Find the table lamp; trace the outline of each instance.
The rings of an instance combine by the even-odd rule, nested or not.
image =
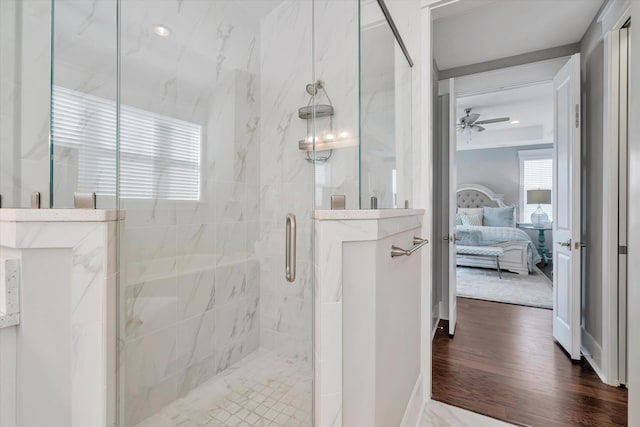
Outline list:
[[[551,204],[551,190],[545,190],[540,189],[536,190],[527,190],[527,204],[538,204],[537,209],[532,213],[531,218],[531,222],[533,227],[542,228],[548,223],[549,219],[548,215],[542,210],[541,204]]]

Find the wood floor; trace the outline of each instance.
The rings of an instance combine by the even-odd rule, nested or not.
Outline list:
[[[437,330],[433,345],[433,399],[519,425],[530,426],[627,426],[627,390],[604,385],[586,362],[573,363],[552,338],[552,311],[543,309],[462,298],[458,298],[455,339],[450,338],[446,328]]]

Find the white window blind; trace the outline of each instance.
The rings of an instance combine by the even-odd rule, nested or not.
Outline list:
[[[120,153],[119,157],[120,197],[127,198],[189,200],[198,200],[200,195],[200,170],[201,126],[123,105],[120,110]],[[94,191],[99,195],[114,196],[116,187],[116,106],[115,102],[54,85],[52,113],[52,138],[55,152],[56,147],[64,147],[77,150],[78,173],[77,191]]]
[[[553,165],[551,155],[545,158],[533,158],[531,159],[523,158],[521,162],[522,167],[521,176],[523,181],[521,185],[523,192],[524,207],[521,220],[524,222],[530,222],[531,215],[537,208],[539,204],[529,204],[527,200],[527,191],[539,189],[552,190],[553,180]],[[551,204],[543,204],[541,207],[549,217],[549,221],[553,221],[553,212]]]

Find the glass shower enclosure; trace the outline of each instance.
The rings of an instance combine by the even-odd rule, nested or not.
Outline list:
[[[312,425],[313,381],[313,212],[316,196],[315,106],[317,97],[304,89],[316,81],[314,62],[314,2],[310,0],[162,0],[54,0],[52,17],[51,132],[52,207],[73,207],[74,192],[96,192],[98,207],[119,209],[117,316],[117,392],[112,402],[119,426],[230,425]],[[308,162],[298,142],[311,138]],[[311,119],[299,117],[298,108],[310,105]]]

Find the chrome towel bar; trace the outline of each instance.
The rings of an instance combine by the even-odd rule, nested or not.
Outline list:
[[[414,236],[413,239],[413,246],[410,250],[406,250],[396,246],[391,246],[391,257],[408,256],[412,255],[412,254],[423,246],[429,243],[428,239],[424,239]]]

